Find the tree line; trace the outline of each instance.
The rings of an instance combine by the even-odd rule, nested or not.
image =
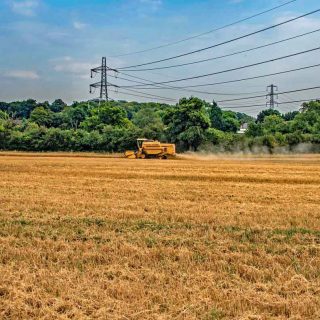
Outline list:
[[[259,113],[256,119],[244,113],[222,110],[215,102],[209,103],[195,97],[181,99],[175,106],[161,103],[144,103],[121,101],[112,101],[101,103],[97,101],[83,102],[75,102],[69,106],[59,98],[52,103],[47,102],[39,103],[32,99],[7,103],[0,101],[0,150],[48,151],[78,151],[121,152],[127,149],[135,148],[136,139],[141,137],[176,143],[177,149],[181,152],[189,150],[236,151],[254,151],[265,147],[270,153],[280,147],[286,147],[292,150],[301,143],[309,143],[316,152],[320,144],[320,101],[312,101],[303,104],[300,111],[283,114],[275,110],[268,109]],[[242,135],[237,133],[243,123],[248,123],[248,130]]]

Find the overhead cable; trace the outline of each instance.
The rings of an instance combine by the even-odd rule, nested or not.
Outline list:
[[[153,61],[148,62],[135,65],[118,68],[117,69],[119,70],[130,69],[142,66],[158,63],[175,59],[201,52],[214,48],[243,39],[260,33],[265,31],[270,30],[289,23],[303,18],[316,13],[320,11],[320,9],[315,10],[294,18],[284,21],[280,23],[276,24],[270,26],[241,36],[225,41],[206,47],[195,50],[177,55],[170,57]]]
[[[224,29],[235,25],[249,20],[262,15],[269,12],[276,10],[297,1],[298,0],[292,0],[286,2],[282,4],[269,9],[250,16],[233,22],[202,33],[179,40],[165,44],[146,49],[141,50],[112,56],[110,57],[120,57],[132,55],[146,52],[162,48],[167,47],[200,37],[214,32],[219,31]]]

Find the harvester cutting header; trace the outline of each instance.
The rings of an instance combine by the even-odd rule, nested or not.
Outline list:
[[[156,140],[152,140],[141,138],[142,139],[137,139],[137,144],[138,150],[134,151],[129,150],[125,152],[125,157],[131,159],[141,159],[150,158],[163,159],[174,158],[176,154],[175,148],[175,144],[163,143],[160,142]]]

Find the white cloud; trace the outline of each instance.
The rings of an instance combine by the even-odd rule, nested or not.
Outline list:
[[[58,72],[62,72],[77,75],[87,75],[88,78],[89,76],[90,70],[92,67],[92,63],[88,62],[78,61],[72,58],[72,57],[67,56],[65,57],[51,60],[54,64],[53,69]]]
[[[289,23],[281,27],[281,32],[283,33],[284,31],[289,33],[289,34],[293,32],[301,33],[304,31],[310,31],[313,29],[319,28],[320,26],[320,19],[318,19],[314,17],[305,17],[290,23]],[[276,18],[275,21],[276,24],[281,23],[287,20],[297,17],[297,15],[293,15],[289,13]]]
[[[26,70],[12,70],[4,73],[4,74],[6,77],[24,79],[35,80],[40,78],[36,71]]]
[[[18,14],[20,14],[26,16],[34,16],[36,10],[39,5],[39,0],[26,0],[24,1],[12,1],[11,4],[12,11]]]
[[[73,23],[73,27],[78,30],[82,30],[82,29],[86,28],[87,24],[77,21],[74,21]]]

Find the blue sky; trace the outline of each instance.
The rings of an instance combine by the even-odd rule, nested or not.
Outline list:
[[[89,69],[100,64],[101,56],[107,56],[110,67],[119,67],[171,56],[203,47],[247,33],[316,9],[320,6],[318,0],[299,0],[282,8],[246,22],[184,43],[157,50],[135,55],[115,57],[122,54],[163,44],[197,34],[251,15],[282,3],[287,0],[214,0],[92,0],[0,0],[0,100],[10,101],[19,99],[34,98],[41,101],[61,98],[68,102],[93,98],[88,92],[88,85],[93,80],[89,78]],[[212,72],[268,59],[315,47],[319,44],[320,32],[313,35],[261,50],[246,54],[202,64],[150,73],[144,72],[135,75],[155,81],[162,81]],[[316,14],[286,26],[240,41],[195,55],[189,56],[172,62],[187,62],[249,48],[320,28],[320,14]],[[301,88],[320,84],[317,68],[305,72],[229,85],[204,88],[213,92],[262,92],[272,82],[278,85],[280,91]],[[319,53],[314,53],[292,59],[215,77],[181,83],[181,85],[194,84],[224,80],[288,69],[319,62]],[[192,94],[168,90],[149,90],[148,93],[158,94],[176,99],[184,95]],[[320,91],[289,96],[292,100],[320,96]],[[113,93],[112,98],[145,101],[146,99],[133,98],[128,95]],[[224,95],[198,95],[209,101],[226,99]],[[128,85],[124,81],[113,79],[115,83]]]

